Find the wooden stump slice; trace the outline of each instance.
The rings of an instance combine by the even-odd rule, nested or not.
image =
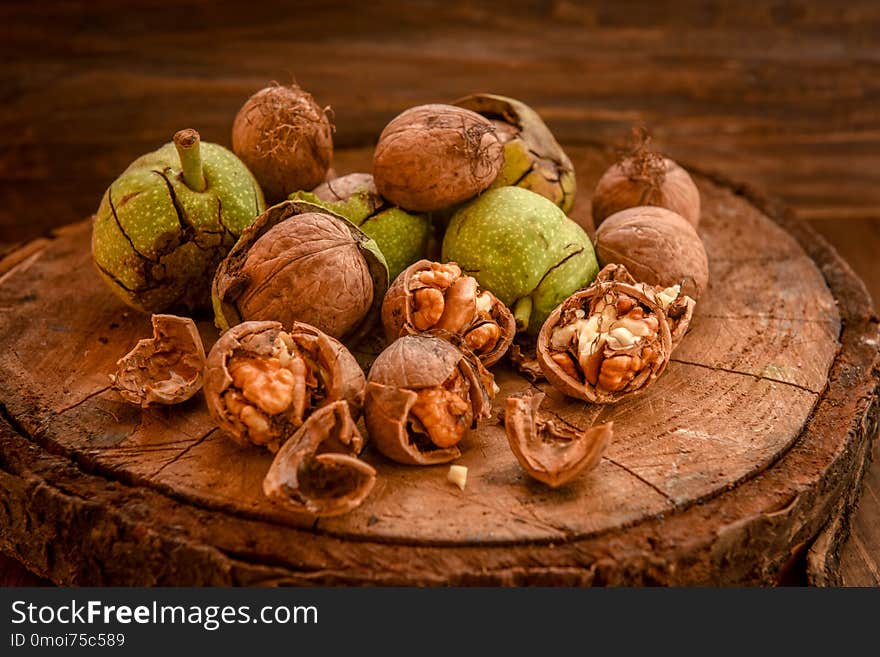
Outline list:
[[[102,284],[89,261],[90,221],[74,225],[0,260],[0,432],[0,548],[56,582],[70,584],[364,584],[728,584],[785,582],[808,567],[814,581],[835,583],[834,554],[864,469],[877,418],[877,324],[862,283],[823,241],[772,205],[711,176],[696,175],[703,202],[702,233],[710,260],[711,287],[697,306],[691,329],[662,378],[643,394],[613,406],[598,407],[567,399],[543,383],[552,410],[575,425],[615,420],[615,438],[598,468],[555,491],[527,478],[510,451],[499,420],[506,396],[531,385],[504,362],[493,369],[500,387],[491,418],[463,443],[461,463],[470,469],[464,492],[446,482],[447,466],[420,468],[397,465],[370,451],[364,456],[380,472],[375,490],[361,507],[345,516],[318,521],[286,511],[264,498],[260,485],[272,458],[268,452],[238,447],[211,425],[201,394],[180,406],[143,410],[125,403],[108,385],[117,359],[150,332],[149,316],[125,308]],[[573,217],[588,225],[590,193],[610,158],[600,147],[571,148],[580,188]],[[369,167],[369,150],[341,152],[336,169],[351,172]],[[207,349],[218,336],[209,318],[199,323]],[[821,550],[806,554],[826,526],[838,529],[822,535]]]

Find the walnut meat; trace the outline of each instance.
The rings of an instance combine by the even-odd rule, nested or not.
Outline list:
[[[114,387],[126,401],[144,407],[159,404],[174,404],[188,400],[201,388],[205,354],[201,338],[192,319],[164,314],[154,314],[152,318],[153,338],[140,340],[132,350],[117,362],[117,372],[110,377]]]
[[[403,335],[433,330],[444,331],[460,336],[469,349],[488,367],[495,363],[504,355],[511,343],[516,330],[514,317],[507,307],[490,292],[481,290],[474,277],[464,275],[456,263],[443,263],[420,260],[409,267],[397,277],[385,297],[381,312],[382,323],[389,342]]]
[[[495,180],[503,164],[504,150],[495,128],[489,120],[472,111],[451,105],[431,104],[410,108],[394,118],[384,129],[379,138],[374,154],[372,174],[379,193],[385,198],[404,209],[419,212],[439,211],[469,199],[487,188]]]
[[[365,423],[373,444],[386,456],[400,463],[428,465],[448,462],[460,456],[458,445],[469,429],[474,428],[480,418],[489,417],[491,399],[494,395],[494,379],[475,356],[438,337],[430,335],[408,335],[400,338],[387,347],[375,361],[369,373],[365,399]]]
[[[654,382],[666,368],[672,351],[687,329],[694,306],[693,300],[683,295],[678,287],[662,289],[636,283],[623,267],[612,265],[603,269],[593,286],[572,295],[552,313],[543,326],[538,337],[537,354],[542,371],[552,385],[569,396],[596,403],[610,403],[643,390]]]
[[[344,514],[360,505],[373,489],[376,479],[376,469],[356,457],[365,443],[349,412],[347,401],[335,401],[316,410],[279,450],[263,482],[263,490],[267,497],[295,511],[307,513],[316,517],[326,517]]]
[[[596,231],[595,246],[600,265],[621,264],[640,282],[667,287],[680,284],[684,293],[696,301],[706,291],[709,276],[707,255],[703,243],[693,226],[676,213],[660,207],[642,206],[618,212],[603,222]]]
[[[258,320],[277,321],[288,327],[295,321],[305,322],[338,339],[355,340],[363,336],[378,316],[379,307],[388,285],[388,273],[384,258],[375,242],[346,220],[321,207],[305,202],[287,201],[270,208],[249,227],[220,265],[214,277],[212,291],[216,323],[222,330],[244,321]]]
[[[204,390],[209,412],[219,427],[241,445],[263,445],[274,451],[299,429],[314,410],[336,401],[346,401],[355,421],[360,415],[363,401],[365,377],[353,356],[341,343],[312,326],[296,322],[286,331],[279,322],[253,322],[241,323],[223,334],[211,350],[206,363]]]
[[[598,464],[613,435],[613,423],[609,422],[601,425],[580,430],[539,411],[544,394],[530,391],[519,395],[511,395],[506,399],[505,418],[505,429],[510,447],[522,467],[529,475],[553,488],[561,486]]]

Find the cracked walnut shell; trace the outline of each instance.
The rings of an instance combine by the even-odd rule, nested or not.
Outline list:
[[[140,340],[134,348],[117,362],[117,372],[110,377],[114,387],[126,401],[144,407],[156,404],[174,404],[188,400],[201,389],[205,355],[202,340],[192,319],[164,314],[154,314],[151,319],[153,328],[153,338]]]
[[[204,389],[209,412],[219,427],[241,445],[264,445],[274,452],[300,428],[314,410],[340,400],[346,401],[355,421],[360,415],[363,400],[365,377],[354,357],[341,343],[312,326],[297,322],[287,331],[277,322],[244,322],[224,333],[211,350],[206,363]]]
[[[427,465],[448,462],[460,456],[459,443],[468,430],[475,427],[479,419],[490,416],[490,400],[494,395],[494,379],[474,355],[434,335],[421,334],[401,337],[390,345],[378,356],[369,373],[364,404],[365,421],[372,443],[386,456],[400,463]]]
[[[508,308],[490,292],[481,290],[474,277],[464,275],[456,263],[443,263],[420,260],[403,271],[392,284],[383,302],[381,316],[386,338],[390,342],[401,336],[434,330],[447,332],[460,336],[469,349],[488,367],[494,364],[505,354],[513,339],[516,329],[514,317]]]
[[[511,449],[522,467],[529,475],[553,488],[561,486],[598,464],[612,438],[613,426],[611,422],[581,430],[538,410],[545,395],[531,390],[521,394],[509,396],[506,400],[505,415],[505,430]]]
[[[349,412],[347,401],[335,401],[316,410],[278,451],[263,482],[263,491],[267,497],[296,511],[306,513],[316,517],[326,517],[344,514],[360,505],[374,488],[377,470],[357,457],[365,443]]]
[[[661,290],[635,282],[624,267],[611,265],[602,270],[593,285],[570,296],[548,318],[538,335],[537,352],[539,364],[547,379],[554,387],[572,397],[595,403],[613,403],[626,396],[639,393],[654,382],[665,370],[672,352],[687,330],[694,307],[694,301],[682,293],[677,286]]]

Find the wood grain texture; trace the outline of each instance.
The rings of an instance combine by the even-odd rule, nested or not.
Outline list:
[[[212,427],[200,396],[180,407],[140,411],[107,389],[106,373],[147,328],[148,317],[124,309],[89,268],[89,222],[73,225],[27,258],[16,258],[0,291],[0,306],[17,311],[1,314],[0,394],[7,423],[50,455],[56,452],[101,481],[122,481],[163,508],[170,504],[199,520],[179,520],[178,528],[206,547],[239,540],[223,529],[209,539],[201,533],[206,517],[241,530],[262,547],[248,552],[246,574],[230,575],[229,554],[221,559],[224,568],[207,577],[199,565],[186,581],[240,583],[266,576],[293,583],[768,583],[783,580],[790,557],[805,550],[859,481],[866,458],[866,437],[876,413],[875,351],[837,350],[848,329],[876,338],[876,328],[857,300],[858,282],[846,304],[836,300],[831,269],[821,273],[812,254],[743,197],[707,178],[697,176],[704,202],[703,231],[713,269],[713,281],[695,316],[691,331],[664,377],[644,394],[611,407],[586,407],[549,390],[551,411],[575,424],[613,419],[619,430],[598,470],[555,492],[529,481],[518,467],[495,420],[485,425],[466,442],[462,461],[471,471],[464,494],[445,483],[445,467],[415,468],[395,465],[370,452],[365,457],[379,469],[379,484],[363,506],[346,516],[317,522],[273,506],[259,492],[271,455],[238,447]],[[124,520],[104,512],[90,554],[101,573],[93,572],[71,552],[60,567],[24,544],[19,535],[23,471],[7,470],[7,520],[17,553],[40,573],[62,582],[172,583],[174,574],[158,570],[144,547],[117,548],[117,571],[107,574],[105,535]],[[609,152],[576,146],[569,151],[584,182],[576,208],[589,207],[589,190],[607,165]],[[530,385],[502,365],[496,419],[505,395]],[[849,382],[834,374],[851,358],[868,371]],[[369,161],[369,149],[346,154],[348,165],[359,170]],[[48,542],[58,542],[51,517],[40,529]],[[176,557],[178,570],[195,566],[189,553]],[[175,542],[163,526],[151,529],[159,541]],[[852,393],[854,384],[865,392],[845,403],[832,398]],[[275,542],[300,546],[282,558]],[[7,461],[18,459],[17,442],[9,440]],[[209,345],[217,334],[203,321],[203,334]],[[63,303],[75,287],[81,306]],[[838,304],[848,323],[842,335]],[[618,555],[616,543],[631,545]],[[681,544],[676,531],[691,537]]]

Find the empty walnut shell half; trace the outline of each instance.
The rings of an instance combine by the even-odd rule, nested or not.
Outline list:
[[[420,260],[410,266],[397,277],[386,295],[381,310],[381,316],[386,338],[390,342],[401,336],[433,330],[442,331],[461,336],[466,346],[488,367],[495,363],[504,355],[511,343],[516,330],[515,320],[509,309],[490,292],[481,290],[474,277],[464,275],[456,263],[443,263]]]
[[[310,514],[316,517],[326,517],[344,514],[360,505],[373,489],[376,479],[376,469],[356,457],[363,447],[364,441],[351,416],[346,401],[336,401],[315,411],[278,451],[263,482],[263,490],[266,496],[296,511]]]
[[[662,290],[634,282],[622,266],[612,265],[604,269],[591,286],[570,296],[548,317],[538,336],[537,353],[540,366],[548,381],[556,388],[572,397],[596,403],[613,403],[626,396],[640,392],[653,383],[665,370],[674,346],[672,336],[674,331],[679,341],[687,329],[694,306],[693,301],[681,295],[679,286]]]
[[[613,435],[613,423],[611,422],[581,430],[540,412],[539,408],[545,395],[529,391],[520,395],[511,395],[506,399],[505,418],[505,430],[512,451],[523,468],[529,475],[553,488],[561,486],[598,464]]]
[[[212,290],[216,325],[223,330],[244,321],[271,320],[290,326],[295,321],[305,322],[338,339],[355,341],[364,335],[378,316],[378,311],[388,285],[388,270],[383,256],[377,244],[347,220],[322,207],[301,201],[286,201],[268,209],[247,228],[218,268],[213,281]]]
[[[296,322],[286,331],[279,322],[245,322],[224,333],[211,350],[206,361],[204,390],[209,412],[219,427],[241,445],[263,445],[274,451],[299,429],[314,410],[337,401],[346,401],[355,420],[360,416],[363,400],[365,377],[353,356],[341,343],[312,326]]]
[[[192,319],[164,314],[153,314],[152,319],[153,337],[139,341],[129,353],[117,361],[117,372],[110,377],[114,387],[126,401],[144,407],[156,404],[174,404],[188,400],[201,388],[205,353],[200,335]]]
[[[378,356],[369,373],[364,408],[366,426],[373,444],[387,457],[401,463],[427,465],[448,462],[460,456],[459,443],[468,430],[475,427],[479,419],[489,417],[491,399],[494,395],[494,379],[474,355],[457,347],[448,341],[432,335],[412,335],[401,337],[390,345]]]

